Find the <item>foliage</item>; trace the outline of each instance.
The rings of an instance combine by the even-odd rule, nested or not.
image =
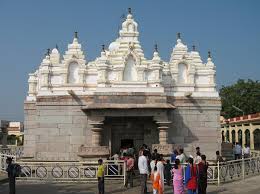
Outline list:
[[[245,115],[260,112],[260,85],[259,81],[254,81],[250,79],[246,81],[241,79],[239,79],[236,83],[230,86],[223,86],[220,90],[220,95],[222,103],[222,115],[226,118],[230,118],[243,115],[243,113],[239,111],[232,107],[232,105],[236,106],[237,107],[243,111]]]

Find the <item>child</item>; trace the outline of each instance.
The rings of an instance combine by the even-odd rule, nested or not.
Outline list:
[[[162,193],[161,182],[160,174],[157,170],[157,166],[155,166],[152,175],[151,173],[151,178],[153,189],[153,194],[160,194]]]
[[[98,177],[98,186],[99,194],[104,194],[104,169],[103,160],[101,159],[99,159],[98,162],[97,179]]]

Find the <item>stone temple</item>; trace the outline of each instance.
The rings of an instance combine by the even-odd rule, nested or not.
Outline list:
[[[123,23],[117,39],[109,45],[107,49],[103,46],[100,56],[93,61],[87,60],[81,46],[77,32],[63,57],[57,48],[49,51],[35,72],[29,74],[29,90],[24,104],[25,116],[25,138],[24,153],[26,157],[32,157],[38,160],[77,160],[91,158],[106,157],[119,151],[120,147],[131,144],[137,149],[144,143],[152,148],[156,148],[162,153],[169,154],[174,146],[182,146],[187,154],[194,153],[197,146],[201,146],[201,151],[206,154],[209,158],[213,158],[220,145],[220,125],[219,121],[221,105],[215,82],[215,66],[211,59],[210,52],[206,63],[202,61],[198,51],[193,47],[192,51],[182,42],[180,34],[177,35],[177,42],[172,51],[169,61],[162,61],[156,45],[152,59],[145,58],[139,39],[138,25],[135,21],[130,10]]]

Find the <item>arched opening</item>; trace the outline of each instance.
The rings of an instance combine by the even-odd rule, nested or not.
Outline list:
[[[260,150],[260,129],[255,129],[253,135],[254,133],[254,149],[256,150]]]
[[[228,129],[226,132],[226,141],[229,142],[230,142],[229,131]]]
[[[178,64],[178,83],[187,83],[187,65],[182,63]]]
[[[71,62],[68,68],[68,83],[72,84],[77,83],[78,83],[79,77],[78,73],[79,69],[79,65],[75,62],[72,63]]]
[[[250,143],[250,130],[248,129],[246,129],[245,134],[245,144],[250,147],[251,146]]]
[[[127,60],[125,66],[123,74],[123,81],[137,81],[137,72],[136,70],[134,57],[131,55],[130,55]]]
[[[241,146],[242,144],[242,130],[240,128],[238,131],[238,142]]]
[[[222,131],[222,142],[226,141],[225,140],[224,131]]]
[[[235,130],[232,130],[231,134],[232,136],[232,143],[234,144],[236,142],[235,135]]]

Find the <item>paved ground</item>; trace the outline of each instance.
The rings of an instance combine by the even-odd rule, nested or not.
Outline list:
[[[37,183],[31,184],[23,182],[17,182],[17,194],[63,194],[97,194],[97,186],[95,183],[83,184],[59,184],[45,183],[47,184]],[[242,181],[225,184],[219,187],[210,185],[208,189],[208,194],[255,194],[260,193],[260,176],[256,176],[258,177],[253,177]],[[139,194],[139,185],[131,189],[126,190],[122,185],[117,182],[111,183],[106,182],[106,194]],[[8,185],[9,184],[5,183],[0,185],[0,194],[8,194]],[[166,187],[166,191],[165,194],[173,193],[171,187]],[[139,184],[136,180],[135,185]]]

